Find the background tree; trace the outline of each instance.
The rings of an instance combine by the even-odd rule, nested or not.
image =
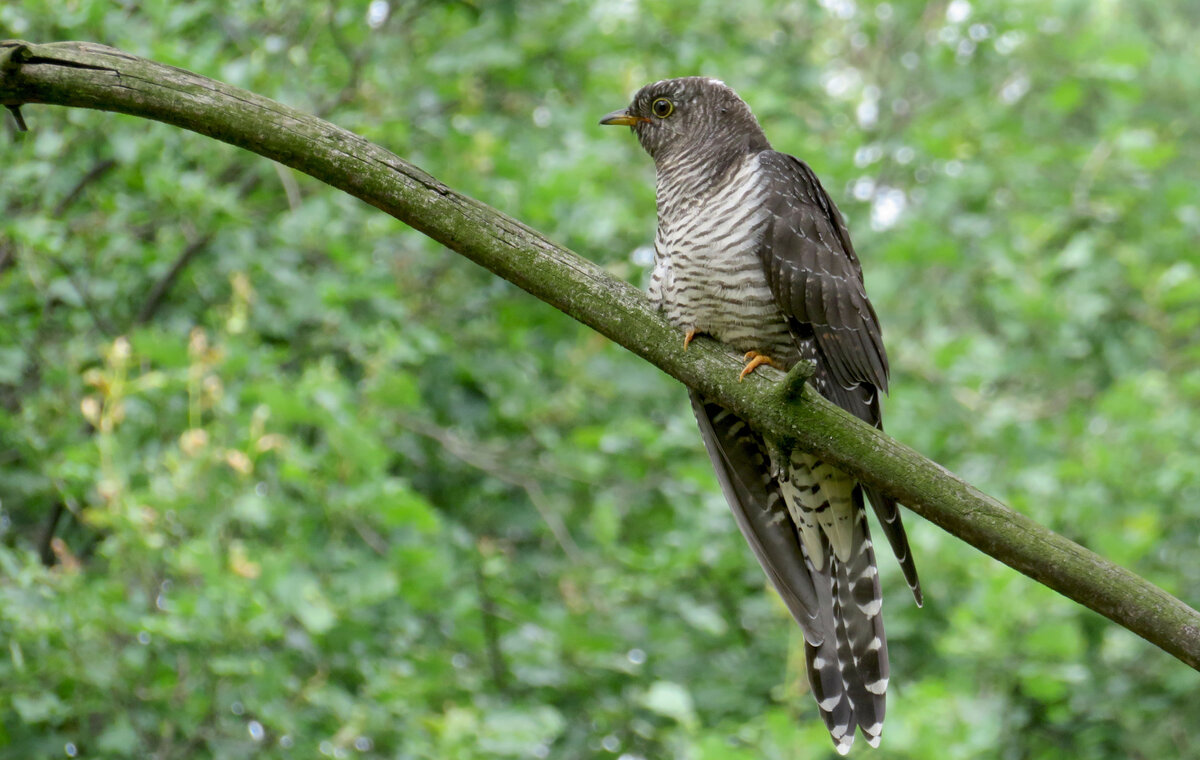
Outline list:
[[[93,113],[39,110],[29,139],[4,142],[0,263],[4,548],[0,625],[9,644],[0,750],[17,757],[74,751],[99,756],[355,753],[389,756],[778,756],[828,748],[818,723],[797,720],[802,673],[784,659],[792,629],[733,530],[677,387],[592,334],[380,215],[307,179],[169,127]],[[170,12],[78,3],[49,14],[38,4],[0,8],[0,37],[95,39],[191,68],[331,117],[637,281],[644,270],[653,223],[652,181],[634,146],[593,126],[642,82],[670,73],[718,74],[740,88],[780,146],[811,160],[850,216],[897,369],[889,430],[1008,502],[1190,600],[1197,597],[1196,347],[1200,286],[1189,247],[1200,221],[1192,179],[1196,145],[1187,104],[1196,90],[1183,6],[990,8],[958,1],[944,7],[762,5],[653,13],[624,5],[376,5],[301,13],[197,3]],[[910,610],[894,567],[885,571],[897,692],[882,756],[1187,755],[1197,675],[1128,634],[922,524],[912,528],[932,604]]]

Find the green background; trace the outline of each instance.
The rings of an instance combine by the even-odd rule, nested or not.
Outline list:
[[[99,112],[26,106],[31,132],[17,136],[5,114],[0,159],[0,757],[691,758],[822,758],[834,754],[802,676],[799,635],[736,531],[704,454],[681,387],[614,345],[369,207],[255,156],[171,127]],[[691,73],[722,77],[751,104],[776,147],[811,162],[849,219],[893,362],[888,432],[1020,510],[1195,604],[1200,600],[1200,195],[1198,5],[1190,2],[738,2],[392,3],[338,3],[19,1],[0,4],[0,37],[98,41],[256,91],[351,129],[641,285],[654,229],[653,166],[626,131],[596,125],[646,81]],[[927,605],[916,610],[890,557],[881,558],[893,675],[883,748],[855,752],[871,758],[1164,758],[1200,756],[1200,676],[1152,646],[909,515]]]

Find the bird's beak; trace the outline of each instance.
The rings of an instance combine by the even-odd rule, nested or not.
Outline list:
[[[639,123],[644,122],[649,122],[649,118],[630,114],[627,109],[621,109],[608,114],[599,121],[600,125],[611,125],[634,126]]]

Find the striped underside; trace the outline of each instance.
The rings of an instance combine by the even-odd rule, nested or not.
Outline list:
[[[656,264],[651,278],[650,297],[661,305],[672,324],[713,336],[741,351],[759,350],[788,365],[800,358],[785,320],[769,287],[757,251],[770,218],[762,203],[763,187],[757,154],[730,168],[728,175],[714,182],[702,174],[691,175],[684,166],[675,171],[660,169],[658,188],[659,221],[655,242]]]

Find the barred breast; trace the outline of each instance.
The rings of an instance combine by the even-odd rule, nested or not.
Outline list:
[[[774,300],[757,250],[770,218],[762,203],[763,183],[758,154],[750,155],[715,180],[689,174],[684,167],[660,166],[657,191],[659,220],[655,242],[655,265],[650,284],[650,297],[659,303],[670,321],[681,328],[707,334],[742,351],[758,350],[789,366],[799,358],[785,319]]]

